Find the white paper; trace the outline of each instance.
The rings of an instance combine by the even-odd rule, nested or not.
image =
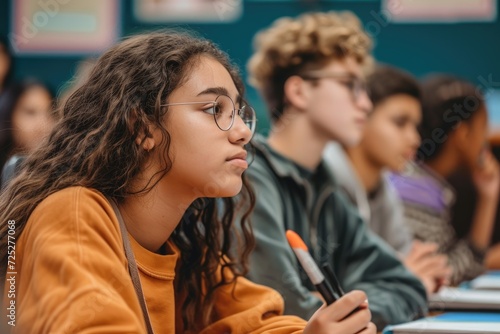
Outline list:
[[[470,290],[448,287],[444,287],[440,291],[429,298],[429,307],[434,310],[457,309],[492,310],[500,310],[500,291]],[[496,326],[500,327],[500,325]]]

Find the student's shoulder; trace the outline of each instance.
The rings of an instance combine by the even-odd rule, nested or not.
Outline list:
[[[104,228],[103,224],[112,226],[116,225],[113,218],[114,216],[113,209],[104,195],[98,191],[94,189],[79,186],[75,186],[56,191],[48,196],[39,203],[30,216],[28,220],[28,225],[31,225],[31,229],[59,229],[72,228],[76,225],[81,225],[92,228]],[[81,224],[84,220],[85,224]]]
[[[95,209],[105,206],[109,206],[109,203],[103,194],[95,189],[78,186],[71,187],[68,187],[57,191],[51,194],[41,201],[35,210],[45,210],[51,208],[56,208],[60,211],[75,209],[85,209],[91,207]]]

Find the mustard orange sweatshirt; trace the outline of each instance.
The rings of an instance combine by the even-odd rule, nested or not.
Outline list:
[[[15,277],[15,326],[7,326],[15,333],[146,333],[142,312],[129,273],[118,222],[111,206],[102,194],[94,190],[81,187],[72,187],[54,193],[41,202],[32,213],[22,234],[16,242]],[[241,277],[236,280],[234,294],[232,285],[222,287],[216,292],[215,301],[216,321],[201,333],[302,333],[306,322],[296,317],[283,316],[283,300],[276,291],[253,283]],[[179,301],[176,303],[174,290],[175,272],[178,254],[174,247],[169,255],[161,255],[149,252],[129,236],[135,256],[146,301],[155,333],[183,333]],[[10,313],[7,309],[13,299],[8,296],[12,280],[5,283],[2,323]]]

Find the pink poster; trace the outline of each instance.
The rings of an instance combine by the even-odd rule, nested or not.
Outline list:
[[[12,18],[12,27],[9,38],[15,51],[21,54],[82,54],[97,53],[107,48],[117,40],[120,30],[119,0],[88,0],[82,1],[60,0],[12,0],[13,13]]]
[[[417,22],[426,23],[447,23],[462,22],[485,21],[492,21],[496,20],[497,11],[496,4],[496,0],[382,0],[382,8],[388,20],[394,22],[404,22],[413,23]]]
[[[140,21],[154,23],[183,22],[202,23],[218,23],[233,22],[239,19],[243,13],[243,0],[134,0],[134,11],[136,19]]]

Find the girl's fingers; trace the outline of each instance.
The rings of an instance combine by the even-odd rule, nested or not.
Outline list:
[[[366,294],[364,292],[355,290],[348,293],[332,304],[325,308],[328,309],[329,317],[334,321],[340,321],[348,315],[355,309],[362,304],[366,302],[367,298]]]
[[[371,311],[367,308],[362,308],[346,318],[344,320],[340,321],[340,325],[342,329],[342,332],[351,333],[357,333],[364,330],[367,327],[371,320]]]
[[[357,333],[358,334],[373,334],[377,333],[377,329],[375,325],[371,321],[366,328]]]

